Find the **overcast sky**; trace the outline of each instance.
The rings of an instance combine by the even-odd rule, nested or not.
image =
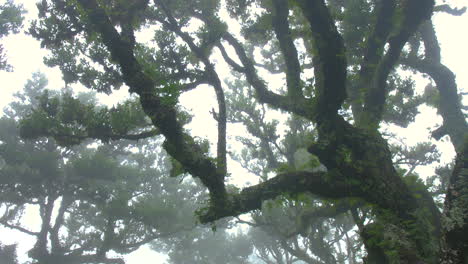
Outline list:
[[[23,33],[6,37],[0,41],[5,47],[9,62],[14,68],[14,72],[0,72],[1,88],[0,109],[7,105],[12,99],[12,94],[21,90],[25,83],[31,76],[33,72],[40,71],[46,74],[49,79],[49,88],[60,88],[64,86],[64,82],[61,79],[61,74],[58,69],[47,68],[42,61],[43,56],[47,54],[47,51],[40,49],[39,43],[31,37]],[[468,62],[468,54],[465,49],[468,47],[468,34],[465,33],[468,26],[468,14],[461,17],[454,17],[444,14],[435,14],[434,20],[442,50],[443,62],[456,74],[459,91],[468,92],[468,74],[466,65]],[[434,122],[440,122],[441,118],[435,118],[436,111],[425,108],[421,108],[425,113],[418,118],[416,123],[409,128],[405,134],[409,142],[416,142],[429,137],[427,127],[435,128]],[[130,255],[128,263],[132,264],[154,262],[157,256],[147,248]],[[22,3],[28,11],[28,21],[36,17],[37,11],[33,0],[15,0],[15,2]],[[212,106],[204,105],[205,109],[199,110],[204,114],[201,119],[196,120],[198,124],[206,124],[209,118],[209,111]],[[198,128],[194,127],[194,133],[200,136],[213,136],[208,132],[203,125]],[[444,159],[448,160],[452,158],[454,154],[450,147],[447,148],[443,147],[445,152]],[[460,6],[468,3],[466,0],[449,0],[456,6]],[[13,236],[21,239],[20,243],[27,241],[27,236]],[[15,242],[6,240],[4,235],[2,237],[3,242],[8,243]],[[189,108],[200,107],[200,105],[188,105]],[[125,91],[121,91],[119,95],[125,94]],[[26,21],[26,27],[30,23]],[[418,87],[422,89],[425,87]]]

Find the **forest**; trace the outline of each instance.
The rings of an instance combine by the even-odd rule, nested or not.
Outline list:
[[[47,67],[60,70],[63,86],[51,86],[46,72],[34,72],[0,114],[0,264],[131,264],[127,256],[141,253],[143,248],[159,253],[162,258],[147,257],[142,263],[192,264],[468,264],[468,113],[466,89],[458,82],[455,74],[445,63],[434,20],[434,16],[463,17],[467,8],[445,0],[49,0],[37,0],[35,12],[26,9],[19,1],[0,1],[0,72],[16,72],[1,41],[9,36],[22,33],[36,40],[47,54],[42,60]],[[433,111],[430,131],[413,144],[404,139],[419,118],[429,110]],[[25,241],[11,242],[16,233],[29,237]],[[446,163],[440,159],[452,149],[454,154]],[[124,99],[116,96],[124,90]],[[20,250],[23,243],[31,247]],[[31,13],[38,15],[27,21]]]

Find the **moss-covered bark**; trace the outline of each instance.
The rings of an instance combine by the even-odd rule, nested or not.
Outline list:
[[[468,140],[465,140],[465,144],[463,150],[458,153],[454,170],[450,179],[450,183],[447,191],[444,209],[444,216],[443,221],[444,225],[443,250],[440,264],[441,263],[446,264],[450,263],[459,264],[464,264],[468,263]]]
[[[123,79],[133,93],[138,94],[143,109],[159,132],[165,137],[164,148],[187,172],[200,179],[210,192],[210,205],[199,213],[200,222],[207,223],[228,216],[234,216],[261,208],[263,201],[288,193],[293,194],[308,192],[327,198],[357,197],[375,208],[376,222],[361,230],[369,254],[368,263],[436,263],[438,251],[437,244],[440,234],[440,218],[432,200],[416,183],[407,182],[396,172],[388,143],[379,132],[389,91],[387,84],[389,75],[395,68],[405,45],[422,23],[431,17],[434,0],[408,1],[383,0],[376,2],[374,13],[376,20],[364,44],[363,60],[354,66],[358,67],[352,98],[347,97],[348,66],[345,45],[327,0],[292,1],[274,0],[269,10],[274,20],[269,27],[274,33],[284,60],[287,95],[271,91],[257,71],[255,60],[241,41],[230,32],[217,32],[216,44],[229,65],[243,76],[252,88],[259,102],[306,119],[317,126],[318,138],[308,149],[327,167],[327,172],[294,171],[282,173],[257,185],[245,188],[238,193],[227,193],[225,184],[226,168],[226,108],[221,82],[203,49],[188,34],[184,33],[178,19],[173,17],[168,1],[155,1],[157,21],[182,39],[205,66],[205,76],[215,88],[219,105],[218,148],[216,160],[207,156],[178,120],[174,102],[169,102],[156,91],[161,85],[149,74],[135,57],[135,38],[131,27],[124,27],[119,33],[99,0],[76,0],[84,11],[85,28],[89,34],[98,34],[113,60],[121,69]],[[422,34],[428,53],[425,60],[411,60],[412,65],[433,78],[437,84],[441,98],[440,111],[444,118],[444,126],[458,150],[467,129],[458,101],[454,77],[440,62],[440,55],[431,33],[425,35],[423,30]],[[310,36],[306,41],[313,58],[314,82],[310,84],[311,95],[306,98],[301,75],[301,67],[292,28],[290,12],[293,8],[303,16],[305,22],[301,25]],[[448,195],[447,215],[451,218],[459,206],[459,194],[464,192],[465,163],[458,161],[453,180],[453,192]],[[460,239],[459,234],[466,230],[463,224],[461,229],[450,229],[446,236],[447,246],[458,247],[452,242]],[[346,121],[340,112],[347,103],[347,99],[351,99],[355,123]],[[222,24],[214,16],[208,18],[196,13],[197,19],[217,25]],[[239,61],[230,58],[223,45],[233,46]],[[270,154],[268,163],[273,163],[274,156]]]

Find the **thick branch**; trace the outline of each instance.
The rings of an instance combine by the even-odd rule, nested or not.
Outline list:
[[[217,46],[221,52],[221,54],[225,61],[236,71],[240,73],[244,73],[245,71],[245,69],[236,62],[229,56],[224,47],[220,42]]]
[[[50,239],[52,247],[51,251],[53,252],[57,252],[61,249],[59,233],[60,228],[64,226],[63,225],[65,221],[65,213],[69,206],[73,203],[73,199],[69,196],[65,194],[62,198],[58,212],[55,218],[55,222],[50,231]]]
[[[86,135],[80,136],[82,135],[76,135],[60,134],[51,132],[50,134],[45,136],[51,136],[57,139],[71,139],[71,141],[75,142],[76,141],[82,141],[90,138],[94,139],[98,139],[102,141],[107,142],[110,140],[120,140],[124,139],[129,140],[139,140],[148,138],[156,136],[160,134],[158,130],[152,130],[144,132],[137,134],[109,134],[105,135],[101,134],[92,134]],[[67,140],[67,142],[70,141],[70,140]]]
[[[398,60],[404,46],[408,40],[416,31],[422,22],[431,16],[434,4],[434,0],[422,0],[420,1],[405,1],[402,6],[403,16],[401,23],[396,34],[391,37],[388,41],[389,47],[388,51],[379,63],[375,72],[372,83],[365,96],[365,101],[364,112],[361,119],[358,121],[363,125],[367,125],[372,128],[377,128],[381,120],[385,105],[387,94],[386,83],[388,76]]]
[[[256,91],[256,95],[261,103],[265,103],[275,108],[280,109],[284,111],[290,112],[306,118],[310,118],[309,111],[310,113],[310,107],[305,99],[301,98],[296,100],[289,100],[288,97],[279,95],[267,89],[264,81],[260,79],[257,73],[253,63],[251,59],[247,55],[241,43],[238,42],[231,34],[225,33],[223,37],[234,49],[243,65],[244,70],[246,78],[249,83],[254,89]]]
[[[203,79],[198,79],[193,82],[181,85],[180,89],[178,89],[182,92],[185,92],[190,91],[194,89],[203,84],[208,84],[208,81]]]
[[[331,117],[335,116],[346,98],[346,68],[347,64],[346,60],[344,42],[335,25],[335,22],[331,16],[330,12],[326,5],[324,0],[301,0],[297,1],[310,25],[312,33],[314,47],[317,54],[314,54],[314,67],[316,82],[316,103],[314,111],[315,118],[318,123],[324,122]]]
[[[303,97],[300,76],[301,70],[298,58],[298,53],[293,40],[289,26],[288,18],[289,12],[288,0],[273,0],[273,13],[272,24],[281,49],[286,66],[286,77],[288,92],[288,96],[295,98]]]
[[[48,235],[51,229],[50,225],[54,206],[54,204],[57,198],[58,197],[48,196],[42,204],[41,202],[39,209],[41,220],[42,220],[40,230],[38,233],[36,242],[33,249],[30,251],[31,257],[35,258],[39,258],[44,255],[48,254],[47,245],[48,247]]]
[[[214,203],[225,201],[226,191],[224,184],[224,175],[219,173],[217,168],[209,158],[204,155],[201,149],[195,142],[193,138],[184,133],[182,126],[177,120],[176,110],[172,105],[165,103],[155,90],[156,84],[154,80],[144,72],[141,65],[137,62],[130,44],[124,41],[116,30],[112,25],[104,10],[97,4],[96,0],[78,0],[78,3],[81,5],[88,15],[89,20],[95,31],[101,34],[103,42],[110,52],[113,59],[120,65],[125,83],[129,86],[131,92],[137,93],[140,97],[140,101],[145,112],[151,119],[153,124],[159,129],[166,139],[164,146],[167,152],[182,164],[187,171],[196,177],[199,177],[204,185],[210,190],[210,195]]]
[[[263,201],[269,200],[286,193],[293,193],[310,192],[316,195],[328,198],[343,198],[354,194],[359,196],[361,193],[358,188],[350,186],[340,181],[333,181],[326,180],[327,177],[325,172],[316,172],[299,171],[280,174],[273,178],[254,186],[244,188],[239,194],[230,195],[230,206],[218,211],[210,210],[202,215],[200,219],[202,223],[207,223],[228,216],[236,216],[257,209],[261,209]]]
[[[345,182],[351,180],[356,183],[350,185],[361,190],[361,195],[348,195],[348,197],[358,197],[371,204],[377,205],[379,215],[385,215],[385,212],[392,212],[393,218],[391,223],[403,230],[407,228],[404,223],[419,223],[417,229],[425,234],[429,229],[427,219],[423,219],[413,213],[421,207],[426,209],[427,201],[423,199],[416,199],[414,193],[397,173],[392,162],[392,157],[386,141],[382,136],[365,129],[355,128],[342,119],[336,121],[336,131],[319,128],[321,140],[308,148],[309,152],[316,155],[327,168],[329,172],[334,172],[334,179],[340,179]],[[411,240],[417,250],[423,250],[427,241],[417,236],[411,236]],[[429,222],[436,225],[433,220],[438,217],[431,210]],[[345,151],[350,153],[350,161],[343,160]],[[329,135],[325,131],[332,131]]]
[[[424,54],[426,59],[441,62],[441,50],[437,37],[432,20],[426,20],[421,26],[420,30],[421,35],[424,45],[425,50],[425,54]]]
[[[103,240],[100,246],[101,247],[98,247],[96,251],[96,255],[104,257],[108,251],[112,249],[113,245],[116,241],[116,234],[114,230],[115,226],[115,221],[112,216],[108,216],[106,220],[105,228],[102,233],[103,233]]]
[[[395,11],[396,4],[395,0],[383,0],[381,1],[377,1],[375,15],[377,21],[372,31],[366,40],[364,58],[360,65],[361,66],[359,74],[359,84],[355,93],[353,93],[352,104],[354,117],[358,118],[362,111],[361,96],[361,91],[365,91],[370,89],[369,87],[372,83],[372,79],[377,69],[378,62],[381,60],[384,53],[384,48],[393,25],[393,21],[392,21]]]
[[[447,4],[443,4],[434,7],[434,12],[444,12],[455,16],[459,16],[463,15],[466,11],[467,8],[466,7],[460,8],[455,8],[449,7],[451,6]]]
[[[456,150],[462,149],[465,136],[468,130],[468,125],[462,111],[462,106],[458,96],[457,86],[454,73],[447,67],[441,63],[440,49],[431,20],[427,22],[421,28],[421,34],[425,47],[425,59],[420,59],[416,57],[406,58],[402,60],[404,64],[430,76],[435,81],[440,97],[438,108],[439,112],[442,116],[443,120],[443,125],[433,133],[433,137],[438,138],[448,134]]]
[[[217,117],[218,126],[217,161],[217,167],[220,175],[226,175],[227,171],[226,138],[226,129],[227,119],[225,97],[221,82],[217,73],[213,65],[210,61],[209,58],[203,48],[198,47],[191,36],[185,32],[183,32],[177,21],[173,16],[169,9],[166,7],[162,1],[155,1],[164,11],[170,23],[164,23],[164,25],[172,30],[185,41],[192,51],[204,64],[208,83],[213,86],[216,96],[218,104],[218,119]]]
[[[448,220],[444,227],[444,243],[443,248],[442,263],[465,263],[468,258],[468,236],[466,235],[468,232],[468,141],[465,141],[465,145],[458,153],[454,170],[450,178],[450,182],[448,187],[444,207],[444,215]]]
[[[304,210],[301,215],[302,221],[304,224],[309,223],[310,225],[311,220],[315,220],[318,218],[335,218],[339,215],[344,213],[352,209],[357,208],[363,205],[362,202],[352,205],[346,200],[341,200],[330,206],[324,206],[317,208],[313,208]]]
[[[438,109],[443,119],[443,123],[442,127],[434,131],[433,137],[440,139],[443,136],[447,134],[450,136],[452,143],[457,150],[461,148],[468,130],[468,125],[461,109],[461,104],[457,92],[457,87],[454,74],[449,68],[439,62],[428,60],[419,60],[414,58],[412,59],[404,60],[403,63],[423,73],[427,74],[435,81],[440,97]]]
[[[34,236],[38,236],[40,232],[34,232],[20,226],[12,224],[9,223],[9,220],[15,217],[20,214],[21,209],[22,211],[22,206],[14,206],[6,204],[5,203],[6,207],[4,213],[0,218],[0,225],[2,225],[8,228],[12,229],[17,230],[23,233]]]

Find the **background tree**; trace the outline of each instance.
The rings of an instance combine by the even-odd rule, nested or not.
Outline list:
[[[252,247],[251,238],[239,232],[230,232],[229,228],[234,227],[226,220],[216,221],[216,230],[205,226],[199,226],[189,231],[180,232],[175,235],[170,237],[156,240],[151,244],[152,248],[157,251],[168,255],[168,263],[175,264],[186,264],[195,262],[200,263],[214,264],[218,263],[239,264],[252,263],[248,260],[252,253]]]
[[[261,252],[266,263],[274,258],[276,262],[287,261],[282,258],[289,254],[292,262],[301,260],[307,263],[340,263],[344,261],[350,261],[354,263],[362,258],[361,253],[362,241],[355,239],[355,232],[352,228],[354,218],[355,222],[373,221],[368,207],[364,207],[363,216],[358,217],[358,208],[362,207],[363,203],[355,199],[347,199],[340,201],[300,195],[296,197],[281,198],[274,202],[270,203],[261,214],[253,213],[254,222],[247,222],[252,226],[260,228],[263,236],[251,235],[253,241],[261,241],[260,245],[254,242],[255,247],[264,248]],[[277,128],[278,120],[268,120],[265,108],[257,104],[251,95],[245,93],[238,87],[243,87],[242,83],[236,81],[229,84],[231,93],[227,97],[232,115],[228,120],[235,123],[243,123],[247,129],[246,136],[236,138],[245,146],[238,154],[234,153],[233,158],[238,161],[248,171],[263,179],[267,179],[268,173],[281,171],[296,170],[308,170],[312,172],[327,170],[314,155],[309,154],[302,146],[306,145],[316,137],[311,126],[302,118],[292,118],[286,123],[290,129],[286,131],[284,137],[277,136]],[[391,133],[386,132],[386,137],[394,142],[390,147],[393,157],[394,164],[400,175],[408,180],[414,181],[418,177],[414,171],[419,167],[435,162],[440,156],[435,146],[429,142],[422,142],[412,147],[406,146]],[[408,116],[404,114],[396,114],[385,118],[395,123],[402,124],[410,122]],[[416,111],[414,101],[421,101],[421,97],[416,96],[412,101],[408,101],[407,105],[409,112]],[[433,176],[427,186],[432,186],[437,176]],[[265,236],[271,239],[267,242],[256,238]],[[402,94],[395,94],[395,98],[402,98]],[[405,87],[412,84],[412,82],[405,82]],[[324,249],[328,249],[327,254],[321,253]],[[446,183],[446,177],[440,179]],[[265,243],[271,246],[261,246]],[[271,207],[278,207],[272,211]],[[252,231],[256,235],[259,231]],[[331,240],[325,237],[334,237]],[[334,245],[325,247],[321,245]],[[437,189],[441,187],[433,186]]]
[[[23,25],[24,15],[25,11],[21,5],[15,5],[13,0],[9,0],[0,5],[0,39],[10,34],[14,34],[19,32]],[[4,48],[2,44],[0,44],[0,70],[10,71],[11,67],[8,63],[6,59],[6,54]]]
[[[1,263],[10,264],[16,264],[18,263],[17,260],[16,245],[15,244],[11,245],[6,245],[0,244],[0,259]]]
[[[67,83],[77,82],[102,92],[109,92],[125,84],[138,99],[144,112],[164,139],[163,147],[172,158],[174,166],[200,180],[209,192],[209,205],[197,212],[200,222],[207,223],[229,216],[236,216],[262,207],[263,202],[287,194],[293,197],[307,191],[320,199],[345,200],[353,197],[371,208],[370,221],[360,221],[362,208],[353,214],[367,253],[366,263],[437,263],[439,258],[461,264],[466,258],[466,239],[462,235],[466,230],[466,156],[465,152],[467,124],[453,75],[440,61],[439,48],[429,25],[433,11],[461,13],[447,5],[435,5],[434,0],[412,1],[383,0],[379,1],[289,1],[285,0],[255,1],[171,1],[158,0],[134,2],[82,0],[73,1],[47,0],[39,3],[40,19],[30,28],[30,33],[42,42],[42,46],[53,51],[46,61],[51,66],[59,66]],[[253,97],[271,114],[274,109],[288,116],[285,123],[271,123],[266,126],[253,122],[246,129],[281,137],[281,133],[271,129],[283,125],[288,129],[295,130],[290,121],[301,118],[308,124],[307,141],[299,142],[325,169],[315,170],[290,166],[291,154],[299,150],[292,147],[282,158],[263,149],[255,162],[262,166],[262,182],[236,192],[227,189],[227,122],[231,115],[225,93],[233,88],[220,81],[223,77],[213,61],[216,53],[223,57],[222,65],[229,65],[233,76],[247,84],[236,88]],[[442,218],[425,185],[416,177],[402,177],[390,148],[389,139],[383,130],[384,124],[391,123],[404,126],[413,121],[417,112],[415,107],[424,100],[415,94],[414,81],[400,76],[400,70],[406,67],[423,72],[432,78],[437,88],[436,106],[444,121],[443,126],[432,135],[437,138],[448,134],[458,154],[445,202],[444,227],[440,224]],[[203,83],[213,87],[218,107],[212,114],[217,123],[217,140],[214,151],[209,152],[205,141],[194,138],[184,127],[186,120],[178,104],[180,94],[198,89]],[[91,133],[93,116],[65,134],[51,126],[34,130],[35,125],[23,128],[25,137],[49,136],[58,139],[65,137],[83,140],[87,137],[102,139],[109,135],[102,131]],[[139,33],[153,31],[154,40],[143,42]],[[274,143],[272,137],[262,139],[265,146]],[[274,162],[286,165],[275,171]],[[240,31],[227,25],[240,25]],[[22,122],[27,124],[32,122],[30,117]]]
[[[80,145],[65,148],[58,145],[69,145],[86,137],[77,134],[73,137],[62,137],[56,140],[45,138],[24,141],[20,138],[19,119],[30,118],[22,123],[23,135],[47,128],[65,134],[72,130],[78,119],[93,116],[91,134],[97,131],[111,133],[100,139],[107,142],[114,137],[119,137],[118,132],[131,122],[145,123],[144,116],[137,104],[126,103],[123,111],[96,104],[95,94],[79,94],[76,100],[68,89],[60,93],[47,90],[47,81],[44,75],[37,73],[25,86],[24,92],[16,94],[16,100],[5,110],[5,114],[0,120],[0,157],[2,164],[0,175],[1,203],[2,213],[0,225],[32,236],[35,240],[34,247],[27,253],[37,263],[124,263],[122,256],[157,238],[169,236],[183,230],[192,228],[196,197],[204,193],[203,189],[192,183],[182,183],[178,180],[170,177],[168,160],[158,143],[158,138],[145,139],[154,135],[153,131],[134,134],[140,141],[123,140],[111,145],[89,140]],[[36,210],[42,223],[37,227],[25,226],[23,221]],[[99,123],[99,116],[111,119],[110,123]],[[9,246],[4,246],[5,253],[11,251]],[[46,127],[55,123],[56,127]],[[111,253],[118,254],[115,258]]]

